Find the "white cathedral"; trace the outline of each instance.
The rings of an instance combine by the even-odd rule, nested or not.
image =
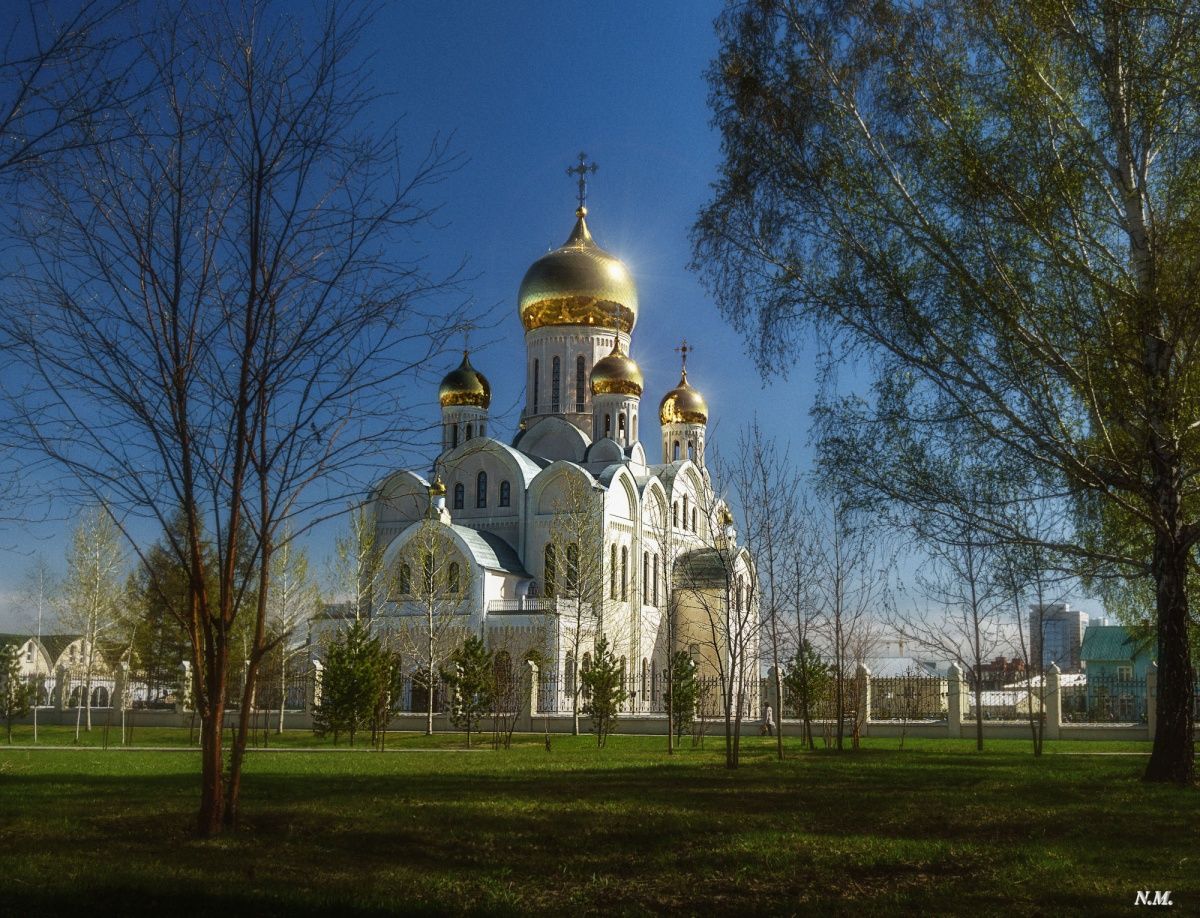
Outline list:
[[[516,656],[536,649],[569,688],[577,678],[578,667],[602,630],[626,669],[637,711],[660,710],[668,647],[668,618],[673,615],[675,649],[689,650],[700,672],[715,676],[727,662],[731,628],[712,629],[714,608],[750,628],[754,567],[747,551],[737,547],[731,512],[715,493],[705,462],[707,403],[688,380],[684,345],[682,378],[658,403],[661,438],[652,461],[641,441],[643,376],[629,351],[640,308],[636,287],[626,265],[593,241],[582,204],[567,242],[532,263],[521,284],[517,301],[526,350],[526,403],[512,443],[496,438],[489,417],[491,386],[466,355],[439,385],[443,445],[430,475],[404,469],[387,476],[373,491],[370,508],[385,569],[404,567],[385,601],[376,603],[373,617],[399,629],[423,610],[409,565],[417,543],[436,525],[453,560],[444,567],[451,589],[461,589],[458,635],[477,634]],[[566,594],[586,569],[600,582],[603,602],[590,601],[586,617]],[[571,527],[597,534],[581,546],[562,525],[567,506],[574,507]],[[581,549],[602,557],[580,559]]]

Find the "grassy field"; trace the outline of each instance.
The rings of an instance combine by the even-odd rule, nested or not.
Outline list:
[[[141,744],[179,747],[168,752],[66,748],[0,750],[0,914],[232,914],[282,915],[418,913],[736,913],[1117,914],[1131,909],[1137,889],[1171,889],[1177,913],[1200,913],[1200,792],[1141,785],[1142,755],[1080,755],[1075,753],[1146,751],[1144,744],[1053,743],[1041,761],[1029,756],[1027,743],[993,741],[982,755],[962,742],[879,740],[854,753],[790,751],[781,764],[765,740],[748,740],[744,768],[731,774],[721,764],[719,738],[668,759],[658,738],[616,736],[599,752],[589,738],[555,737],[550,753],[532,736],[508,752],[462,750],[460,737],[392,736],[394,754],[333,750],[256,753],[249,760],[244,792],[245,826],[231,837],[202,842],[188,832],[197,790],[197,756],[186,748],[186,731],[145,730],[134,737]],[[314,744],[311,735],[299,732],[272,739],[272,750]],[[73,731],[58,727],[41,733],[45,743],[69,744]],[[25,727],[13,742],[30,740]]]

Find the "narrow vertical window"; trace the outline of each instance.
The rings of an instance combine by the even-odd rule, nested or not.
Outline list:
[[[554,356],[552,363],[552,382],[551,393],[552,403],[551,408],[552,412],[556,413],[560,411],[561,362],[559,356]]]
[[[469,440],[473,438],[473,424],[467,424],[466,426],[465,439],[469,441]]]
[[[431,553],[425,552],[422,557],[422,587],[423,595],[432,595],[434,591],[435,566],[433,557]]]
[[[511,502],[511,486],[509,481],[505,480],[500,483],[499,492],[499,507],[509,507]]]
[[[622,545],[621,550],[621,593],[620,597],[621,601],[628,601],[628,548]]]
[[[679,516],[678,509],[679,511],[678,502],[673,502],[672,507],[672,523],[673,527],[678,527],[679,523],[678,516]]]
[[[683,508],[682,513],[682,529],[688,529],[689,505],[689,497],[685,494],[682,500],[682,504]]]
[[[693,507],[692,512],[691,524],[691,528],[693,532],[697,532],[697,512],[695,507]]]
[[[544,550],[544,591],[546,598],[555,599],[557,586],[556,555],[555,546],[551,543],[547,543]]]
[[[487,508],[487,473],[484,471],[479,471],[477,478],[477,508]]]
[[[586,383],[585,360],[584,355],[578,355],[576,362],[576,405],[575,409],[577,413],[585,412],[585,387]]]
[[[572,594],[576,594],[579,589],[579,548],[577,543],[568,543],[566,555],[565,588]]]
[[[449,565],[448,574],[448,589],[451,595],[457,595],[460,590],[460,567],[457,562],[453,562]]]
[[[456,484],[454,488],[453,509],[460,510],[464,508],[465,498],[465,487],[461,482]]]
[[[452,425],[451,426],[451,447],[452,449],[457,447],[459,442],[459,432],[457,423]]]
[[[658,607],[659,603],[659,556],[656,552],[653,558],[652,600],[653,607]]]
[[[626,416],[623,412],[618,415],[618,427],[619,439],[624,440],[626,433]]]
[[[679,441],[675,441],[673,445],[673,461],[679,460],[680,456],[680,445]]]
[[[611,419],[611,415],[606,413],[604,416],[604,437],[606,438],[611,437],[612,428]]]
[[[399,590],[400,594],[405,595],[411,594],[411,567],[407,564],[401,564],[399,574]]]
[[[532,394],[532,413],[536,415],[538,413],[539,401],[540,363],[539,359],[535,359],[533,365]]]
[[[610,546],[610,599],[616,600],[617,596],[617,547],[615,543]]]

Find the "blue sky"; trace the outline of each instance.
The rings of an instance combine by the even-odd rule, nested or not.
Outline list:
[[[467,263],[464,291],[479,306],[496,308],[497,325],[475,337],[473,361],[492,381],[498,435],[513,434],[522,397],[523,342],[514,302],[521,278],[531,261],[563,242],[572,227],[576,188],[565,172],[581,149],[600,165],[590,184],[589,223],[599,244],[626,260],[638,284],[641,309],[631,351],[645,372],[647,408],[678,380],[677,344],[684,335],[695,348],[689,376],[711,405],[711,437],[732,446],[740,426],[754,414],[806,459],[808,412],[814,393],[811,367],[795,366],[786,385],[776,380],[766,392],[741,339],[726,326],[688,266],[688,232],[718,170],[719,138],[711,128],[704,71],[717,49],[712,23],[720,3],[688,1],[646,3],[396,3],[383,6],[368,36],[374,84],[381,97],[373,109],[380,126],[399,116],[408,154],[417,155],[439,134],[465,159],[461,168],[430,194],[440,204],[436,227],[421,238],[429,268],[436,274]],[[0,540],[0,628],[24,626],[28,618],[18,598],[24,573],[37,552],[62,571],[71,508],[56,507],[47,522],[9,527]],[[331,550],[335,527],[326,525],[309,539],[309,551],[319,569]],[[427,466],[431,456],[396,456],[395,467]],[[657,435],[651,430],[642,434],[652,458],[657,458]],[[436,390],[430,388],[428,421],[437,421]]]

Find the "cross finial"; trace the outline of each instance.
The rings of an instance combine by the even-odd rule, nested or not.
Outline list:
[[[686,378],[686,364],[688,356],[694,349],[694,347],[690,346],[685,337],[682,341],[680,346],[675,348],[675,352],[681,354],[682,372]]]
[[[568,176],[578,176],[578,207],[581,212],[586,212],[587,180],[588,174],[594,174],[598,169],[598,165],[594,162],[588,163],[586,153],[581,151],[578,155],[578,165],[566,169]]]

